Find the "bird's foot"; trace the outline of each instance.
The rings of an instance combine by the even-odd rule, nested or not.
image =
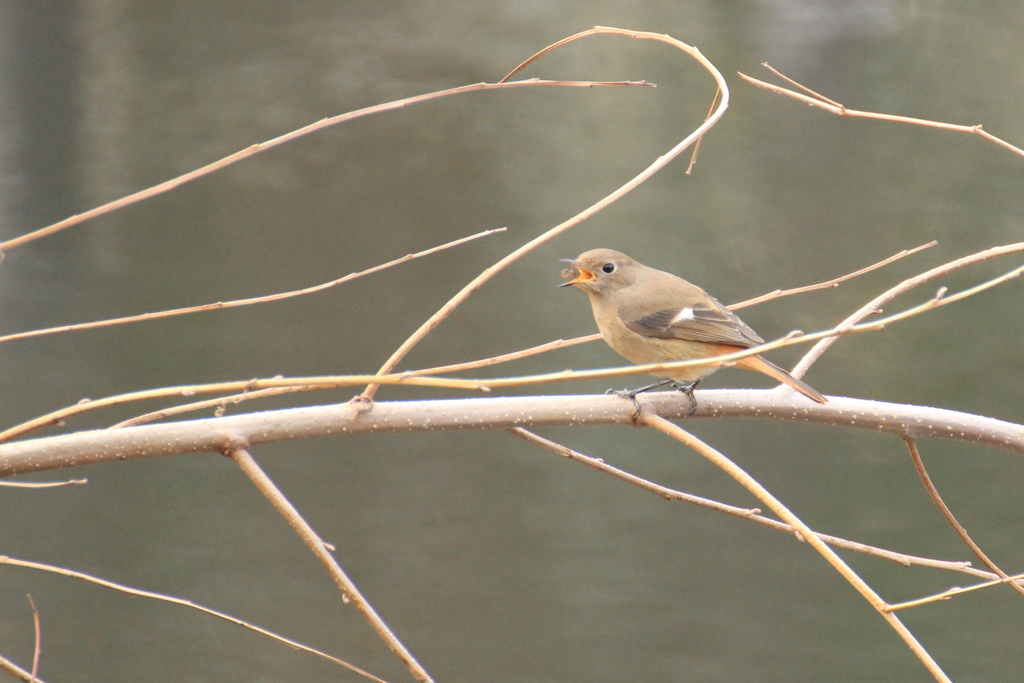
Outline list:
[[[697,402],[694,395],[694,389],[699,384],[700,379],[687,383],[665,379],[653,384],[636,389],[630,390],[622,390],[608,389],[605,394],[611,394],[631,400],[633,402],[635,410],[631,418],[633,423],[637,424],[641,413],[642,407],[636,397],[639,394],[662,386],[669,385],[678,390],[686,395],[690,402],[691,408],[686,417],[692,416],[697,411]]]
[[[699,379],[689,383],[682,383],[672,382],[672,385],[689,399],[691,406],[691,410],[687,413],[687,417],[693,416],[697,409],[697,402],[694,393],[694,389],[700,381]]]
[[[642,407],[636,397],[636,395],[641,392],[635,390],[621,390],[609,389],[604,393],[613,395],[630,400],[634,406],[634,412],[631,416],[631,420],[635,426],[637,424],[642,411]]]

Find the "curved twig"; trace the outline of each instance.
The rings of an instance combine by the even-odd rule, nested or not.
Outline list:
[[[729,104],[729,92],[727,83],[718,69],[695,48],[664,34],[629,31],[605,27],[595,27],[559,41],[535,54],[512,71],[507,78],[543,55],[553,50],[579,39],[598,34],[622,35],[632,38],[661,41],[680,49],[698,61],[714,78],[721,94],[721,101],[711,116],[673,148],[657,159],[641,173],[596,203],[569,219],[531,240],[486,269],[466,285],[442,307],[425,321],[411,336],[404,341],[381,367],[377,374],[387,374],[392,372],[402,358],[457,308],[464,301],[497,273],[530,251],[574,227],[613,203],[640,185],[698,140],[721,118]],[[380,384],[370,383],[359,397],[366,402],[372,400]]]
[[[172,190],[194,180],[264,151],[334,125],[366,116],[394,110],[440,98],[473,92],[524,87],[548,86],[588,88],[598,86],[650,86],[645,82],[552,81],[537,79],[528,79],[523,81],[472,84],[402,99],[357,110],[324,119],[265,142],[250,146],[212,163],[182,175],[42,228],[4,242],[0,243],[0,255],[14,248],[119,209]]]
[[[995,564],[972,538],[956,518],[943,500],[926,469],[917,446],[915,438],[905,437],[903,439],[907,447],[916,471],[930,497],[948,523],[967,546],[989,569],[1020,594],[1024,596],[1024,589],[1021,585]]]
[[[911,249],[905,249],[887,258],[868,266],[827,281],[793,288],[785,290],[778,290],[728,306],[732,310],[737,310],[779,298],[830,288],[836,287],[841,283],[890,264],[905,257],[935,246],[938,241],[932,241]]]

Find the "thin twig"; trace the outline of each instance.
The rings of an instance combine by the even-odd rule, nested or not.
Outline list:
[[[876,314],[881,307],[898,296],[928,281],[967,266],[1001,256],[1024,251],[1024,241],[1012,244],[995,247],[948,262],[908,279],[889,289],[860,308],[834,328],[836,335],[824,337],[804,355],[791,372],[796,377],[802,377],[810,368],[841,335],[855,329],[860,321],[869,316]],[[1023,269],[1018,268],[983,285],[992,286],[1018,275]],[[979,286],[969,290],[972,294],[980,291]],[[942,305],[958,298],[948,297]]]
[[[988,588],[1010,582],[1014,585],[1018,585],[1024,581],[1024,574],[1019,574],[1005,579],[997,579],[965,587],[954,587],[940,593],[917,599],[900,603],[893,604],[889,606],[889,611],[896,611],[939,601],[947,600],[957,595],[981,589]]]
[[[736,310],[779,298],[805,293],[822,289],[837,287],[840,283],[857,277],[887,265],[900,259],[936,245],[938,241],[932,241],[915,248],[901,251],[876,263],[839,277],[819,283],[783,290],[776,290],[763,295],[728,306],[731,310]]]
[[[942,497],[927,471],[919,452],[915,439],[908,437],[903,438],[907,447],[915,469],[928,494],[947,522],[970,549],[987,567],[1020,594],[1024,596],[1024,587],[1013,580],[987,556],[959,522],[945,503]]]
[[[362,117],[394,110],[445,97],[475,92],[525,87],[546,86],[588,88],[599,86],[651,86],[645,82],[550,81],[538,79],[528,79],[514,82],[471,84],[398,100],[361,109],[324,119],[275,138],[234,153],[217,161],[177,177],[37,230],[1,243],[0,254],[29,242],[174,189],[184,184],[264,151],[334,125]]]
[[[5,671],[14,677],[28,683],[32,682],[37,683],[45,683],[42,679],[33,676],[32,672],[23,669],[12,661],[0,655],[0,670]]]
[[[806,542],[810,545],[869,602],[899,635],[937,680],[946,683],[952,683],[937,663],[909,630],[888,608],[887,603],[801,520],[757,481],[723,454],[677,425],[646,410],[642,410],[638,422],[649,426],[677,440],[699,453],[728,474],[759,499],[777,515],[796,529]]]
[[[37,680],[41,651],[41,623],[38,610],[30,593],[27,597],[33,614],[34,630],[34,637],[33,660],[30,682],[35,683]]]
[[[227,453],[293,528],[326,568],[342,592],[343,597],[355,606],[374,630],[417,679],[424,683],[432,683],[432,678],[395,635],[363,596],[335,559],[318,535],[260,467],[245,447],[241,445],[235,445]]]
[[[91,322],[67,325],[0,336],[0,343],[58,333],[70,332],[159,319],[192,313],[272,302],[318,292],[373,273],[481,238],[505,231],[506,227],[484,231],[415,253],[409,254],[361,271],[351,273],[331,281],[302,289],[262,296],[200,305]]]
[[[799,540],[803,540],[791,525],[763,516],[759,508],[741,508],[665,487],[615,467],[598,458],[591,457],[538,435],[526,429],[517,427],[508,430],[511,434],[547,451],[585,465],[668,500],[677,500],[744,519],[794,536]],[[920,566],[960,572],[983,577],[992,577],[992,573],[971,567],[969,562],[940,560],[904,554],[822,533],[815,532],[822,540],[832,546],[892,561],[906,567]]]
[[[245,391],[227,396],[184,404],[145,413],[112,425],[108,429],[117,429],[145,424],[183,414],[216,407],[218,417],[223,415],[228,405],[241,403],[245,401],[261,398],[317,390],[323,387],[311,386],[295,386],[291,387],[272,388],[253,391]]]
[[[0,486],[5,486],[13,488],[22,488],[37,489],[63,487],[69,485],[78,485],[88,483],[88,479],[75,479],[71,480],[54,482],[8,482],[0,481]]]
[[[1019,155],[1024,156],[1024,150],[984,131],[981,124],[973,125],[954,124],[924,119],[850,109],[807,88],[786,77],[767,64],[762,65],[808,94],[803,94],[753,78],[742,73],[737,74],[742,78],[753,85],[781,94],[840,116],[862,118],[914,125],[977,135]]]
[[[805,93],[813,97],[828,103],[839,109],[846,109],[843,105],[820,94],[784,75],[766,62],[763,62],[761,66]]]
[[[700,136],[694,145],[690,161],[685,171],[685,175],[691,175],[697,161],[704,137]],[[711,103],[705,120],[711,116],[718,103],[721,92],[717,90]]]
[[[185,599],[135,588],[77,571],[42,563],[18,559],[7,556],[0,555],[0,564],[15,566],[52,573],[77,579],[125,594],[183,606],[229,622],[268,637],[292,648],[313,654],[338,664],[377,683],[387,682],[345,661],[321,651],[257,626],[241,619]]]
[[[294,386],[243,392],[224,397],[180,405],[140,415],[111,426],[110,429],[139,425],[176,415],[212,407],[221,408],[229,404],[235,404],[250,400],[289,393],[309,391],[325,388],[320,386]],[[557,340],[541,345],[502,355],[461,363],[403,372],[402,375],[411,377],[441,375],[471,369],[475,369],[512,361],[560,348],[564,348],[602,338],[597,334],[566,340]]]
[[[427,376],[440,375],[495,365],[513,361],[558,349],[565,348],[601,339],[599,332],[593,334],[566,340],[560,339],[518,351],[468,362],[447,365],[405,372],[409,376]]]
[[[760,508],[741,508],[665,487],[610,465],[600,459],[591,457],[552,441],[523,428],[516,427],[506,430],[511,434],[529,443],[566,458],[585,465],[654,494],[666,500],[677,500],[738,517],[750,519],[758,515]]]

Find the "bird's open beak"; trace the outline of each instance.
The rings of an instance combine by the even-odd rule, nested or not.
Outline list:
[[[569,264],[570,267],[563,270],[561,276],[565,282],[559,286],[560,288],[589,282],[596,280],[595,274],[591,271],[583,267],[574,259],[562,258],[561,262]]]

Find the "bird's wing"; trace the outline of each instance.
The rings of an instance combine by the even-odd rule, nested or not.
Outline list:
[[[748,347],[763,343],[762,339],[737,316],[711,297],[706,301],[697,302],[690,306],[665,308],[643,314],[638,311],[619,310],[626,329],[646,337],[726,344]]]

